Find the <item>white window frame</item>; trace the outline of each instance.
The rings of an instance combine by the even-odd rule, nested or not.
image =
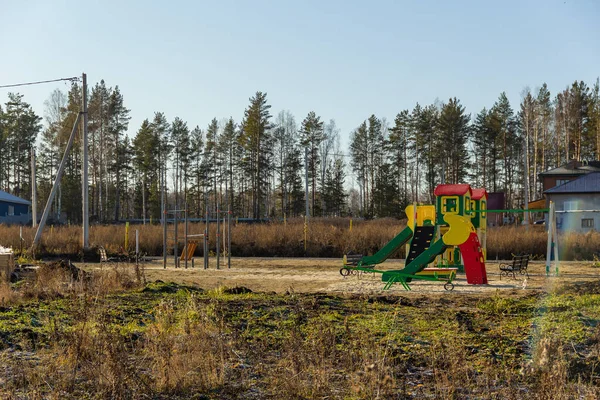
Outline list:
[[[9,203],[8,207],[8,211],[7,215],[10,216],[14,216],[15,214],[15,212],[14,205],[10,205]]]
[[[594,218],[582,218],[581,221],[581,227],[584,228],[595,228],[595,222]],[[584,222],[590,222],[591,220],[591,225],[584,225]]]

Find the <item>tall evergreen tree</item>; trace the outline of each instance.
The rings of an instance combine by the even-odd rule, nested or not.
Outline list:
[[[5,110],[2,117],[3,121],[4,136],[2,149],[1,153],[4,153],[2,163],[8,178],[5,182],[0,182],[1,187],[3,183],[14,195],[22,197],[29,197],[31,185],[31,165],[29,161],[31,152],[34,147],[37,136],[41,129],[40,118],[33,110],[30,105],[23,100],[23,94],[8,93],[8,100],[5,104]]]
[[[175,207],[178,209],[183,206],[187,195],[187,179],[189,175],[187,171],[189,167],[190,143],[188,124],[178,117],[175,117],[171,125],[171,143],[173,150],[174,173],[173,178],[174,185]]]
[[[267,102],[266,98],[267,94],[262,92],[257,92],[254,96],[250,98],[250,105],[245,111],[245,115],[242,125],[242,133],[239,138],[241,146],[245,150],[244,165],[251,182],[251,191],[252,217],[256,219],[261,218],[264,214],[263,203],[266,194],[265,191],[267,184],[267,177],[269,173],[270,154],[272,154],[272,148],[267,147],[270,139],[272,125],[270,121],[271,115],[269,111],[271,107]]]
[[[151,182],[156,182],[158,178],[157,174],[159,163],[156,150],[159,146],[158,139],[154,133],[150,121],[145,118],[133,141],[134,163],[141,181],[141,202],[142,206],[141,213],[144,224],[148,216],[148,211],[147,202],[150,196],[151,192],[150,188]]]
[[[389,143],[389,149],[393,173],[397,181],[398,193],[398,201],[403,209],[408,203],[408,171],[409,173],[408,161],[409,141],[411,125],[410,115],[408,110],[403,110],[395,116],[394,125],[390,130]]]
[[[324,138],[324,124],[314,111],[311,111],[303,121],[300,130],[301,145],[307,150],[307,158],[308,178],[311,183],[311,215],[315,216],[315,201],[317,194],[317,184],[319,177],[320,156],[319,152],[319,148]]]
[[[350,145],[351,165],[354,171],[357,175],[357,179],[359,187],[359,192],[358,194],[360,207],[359,212],[361,216],[365,216],[365,212],[369,210],[368,206],[369,202],[368,187],[369,178],[368,170],[369,166],[368,161],[368,134],[366,120],[359,127],[352,132],[350,140]]]
[[[445,169],[444,173],[445,183],[465,183],[467,178],[470,161],[467,145],[470,134],[470,116],[466,114],[465,109],[456,98],[451,98],[448,102],[442,106],[438,121],[438,126],[440,138],[440,151],[442,158],[442,164],[440,167]]]

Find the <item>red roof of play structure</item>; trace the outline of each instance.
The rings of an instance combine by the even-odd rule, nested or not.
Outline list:
[[[464,195],[468,192],[472,192],[469,184],[440,184],[435,188],[434,193],[435,196],[463,195]]]
[[[475,200],[479,200],[486,196],[487,199],[487,191],[483,188],[479,188],[475,189],[473,188],[471,189],[472,193],[472,199]]]

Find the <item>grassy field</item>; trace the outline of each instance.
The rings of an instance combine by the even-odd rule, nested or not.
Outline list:
[[[234,224],[231,234],[233,255],[243,257],[341,257],[349,252],[361,254],[372,254],[382,247],[405,227],[405,222],[389,219],[366,221],[353,221],[353,228],[350,232],[348,219],[314,219],[309,226],[307,237],[307,251],[304,250],[304,229],[303,220],[294,219],[284,223],[256,224]],[[487,246],[489,258],[509,259],[511,254],[528,253],[539,258],[545,258],[547,236],[543,226],[532,226],[528,231],[523,227],[494,227],[488,230]],[[77,226],[46,227],[37,256],[69,256],[73,258],[81,257],[81,228]],[[595,232],[588,234],[574,234],[561,237],[561,258],[568,260],[591,260],[600,246],[600,233]],[[112,254],[123,253],[125,244],[125,225],[95,225],[90,227],[90,245],[95,246],[103,246]],[[131,225],[129,233],[129,249],[135,248],[135,230],[139,229],[141,251],[151,255],[162,255],[162,228],[158,225]],[[19,237],[19,227],[0,225],[0,245],[13,247],[18,250],[22,247],[27,248],[31,245],[35,232],[32,228],[23,227],[23,243]],[[203,232],[204,224],[191,224],[189,230],[190,234]],[[215,223],[210,228],[210,248],[215,250]],[[404,258],[403,248],[396,257]],[[179,235],[183,237],[183,226]],[[200,248],[196,255],[200,255]]]
[[[588,262],[564,267],[564,278],[543,277],[541,264],[533,267],[531,280],[542,283],[518,290],[522,280],[514,282],[514,289],[506,289],[490,270],[492,289],[482,292],[427,293],[423,292],[341,290],[305,283],[306,290],[297,291],[280,285],[257,293],[238,285],[228,289],[213,281],[201,283],[212,274],[235,275],[242,266],[223,271],[197,271],[197,284],[183,283],[192,279],[180,270],[168,269],[155,281],[158,269],[151,265],[81,265],[82,269],[63,264],[46,265],[15,283],[0,287],[0,397],[10,399],[264,399],[396,399],[427,398],[456,399],[594,399],[600,397],[600,287],[597,268]],[[322,259],[294,266],[294,260],[281,260],[279,268],[257,258],[244,263],[254,275],[261,274],[263,284],[279,281],[286,267],[300,275],[308,271],[335,269]],[[334,274],[340,287],[360,286],[366,279],[346,279]],[[167,283],[169,276],[179,283]]]

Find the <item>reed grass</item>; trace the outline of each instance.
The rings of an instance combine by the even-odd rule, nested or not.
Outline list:
[[[278,222],[259,224],[232,223],[231,238],[232,255],[244,257],[262,256],[301,257],[332,257],[339,258],[350,252],[363,255],[372,254],[380,249],[405,227],[405,221],[382,219],[366,221],[354,220],[350,231],[350,219],[327,219],[315,218],[310,221],[306,234],[306,251],[303,219],[290,219],[286,223]],[[510,259],[513,254],[530,254],[536,258],[544,258],[546,253],[547,234],[543,226],[521,227],[488,227],[487,240],[488,259]],[[36,256],[64,256],[75,257],[82,254],[81,241],[81,228],[77,226],[46,227]],[[600,232],[591,232],[587,234],[562,234],[559,243],[560,257],[564,260],[592,260],[600,245]],[[90,244],[94,247],[103,246],[110,254],[125,253],[125,225],[92,225],[90,229]],[[141,252],[154,256],[162,255],[162,229],[160,225],[131,225],[129,231],[129,251],[135,248],[135,230],[139,231]],[[35,231],[29,227],[23,227],[23,241],[19,236],[19,227],[0,225],[0,245],[13,247],[18,254],[21,248],[27,249],[31,245]],[[216,224],[212,223],[209,230],[210,249],[214,253],[216,245]],[[190,223],[188,229],[189,234],[203,233],[205,226],[201,223]],[[178,230],[179,238],[184,236],[184,228],[181,223]],[[404,247],[394,257],[405,258]],[[197,246],[196,255],[202,255],[201,246]]]

